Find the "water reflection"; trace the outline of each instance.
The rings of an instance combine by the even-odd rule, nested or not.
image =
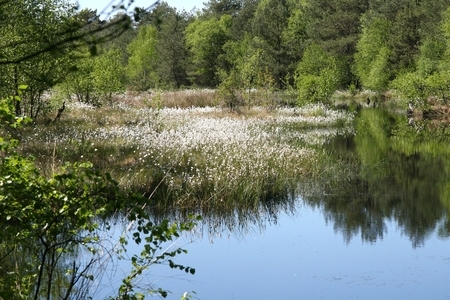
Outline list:
[[[340,233],[348,244],[354,237],[360,237],[363,242],[374,243],[385,238],[388,232],[386,222],[394,222],[405,237],[409,239],[413,248],[422,246],[430,235],[437,231],[442,238],[450,237],[450,223],[448,217],[450,213],[450,150],[447,146],[450,139],[446,124],[427,123],[416,121],[412,127],[406,116],[392,114],[384,110],[368,109],[361,111],[355,120],[356,134],[351,136],[339,136],[332,139],[325,145],[329,160],[327,167],[320,176],[299,184],[298,189],[288,188],[282,193],[267,196],[263,199],[258,199],[253,202],[199,207],[193,210],[180,208],[157,211],[155,218],[183,219],[188,213],[195,213],[203,216],[204,220],[199,231],[207,234],[212,238],[227,235],[243,236],[250,232],[264,230],[268,225],[276,224],[280,214],[297,215],[298,196],[303,199],[304,203],[323,212],[326,222],[333,225],[335,231]]]
[[[396,234],[396,229],[409,239],[413,249],[423,246],[436,234],[443,239],[450,238],[450,156],[448,124],[443,122],[416,120],[409,122],[406,116],[391,114],[383,110],[369,109],[360,111],[355,121],[356,134],[351,136],[339,136],[330,140],[325,146],[329,159],[327,167],[320,176],[300,183],[298,187],[288,187],[281,193],[264,195],[262,199],[236,204],[231,199],[227,203],[186,208],[180,207],[175,203],[163,210],[152,207],[156,224],[163,219],[182,220],[187,218],[188,214],[200,214],[204,219],[199,225],[199,233],[205,233],[218,244],[222,243],[219,237],[230,235],[247,238],[256,232],[264,231],[274,240],[258,238],[250,243],[253,247],[249,250],[238,243],[214,249],[210,260],[205,259],[205,250],[209,245],[202,245],[196,262],[193,248],[186,257],[186,265],[192,265],[200,270],[202,263],[211,269],[212,262],[222,262],[227,269],[234,263],[228,275],[214,273],[217,279],[211,284],[221,285],[211,289],[212,296],[218,299],[217,288],[226,288],[223,299],[227,299],[228,287],[243,288],[236,295],[265,291],[261,298],[274,291],[272,298],[280,298],[279,290],[290,294],[283,299],[292,299],[309,288],[316,281],[316,275],[328,274],[325,281],[339,281],[346,276],[353,282],[357,280],[369,281],[360,271],[342,275],[343,270],[348,270],[356,255],[372,250],[371,260],[384,245],[380,242],[389,234],[396,239],[393,248],[387,248],[389,253],[368,268],[374,278],[382,277],[380,286],[391,280],[382,275],[385,269],[376,267],[388,258],[390,265],[402,259],[402,272],[396,273],[391,277],[400,278],[405,274],[412,258],[417,259],[414,252],[404,259],[404,248],[400,249],[397,244],[404,242]],[[336,232],[341,234],[349,249],[354,239],[378,246],[376,250],[371,246],[362,250],[358,249],[351,253],[330,244],[334,237],[328,235],[319,221],[316,212],[323,215],[327,224],[331,224]],[[241,283],[242,278],[255,278],[255,274],[268,276],[266,281],[255,281],[253,288]],[[23,260],[29,259],[35,250],[31,240],[29,245],[24,245]],[[68,257],[59,267],[61,274],[67,269],[67,265],[78,257]],[[444,276],[437,275],[430,280],[438,282],[429,286],[445,288],[439,280],[445,280]],[[225,287],[218,276],[239,280]],[[108,283],[104,289],[108,292],[115,289],[121,283]],[[443,255],[438,257],[447,262],[439,271],[445,275],[448,257]],[[305,221],[289,220],[286,216],[303,216]],[[447,251],[447,244],[433,245],[435,249]],[[360,257],[356,269],[367,262],[367,257]],[[13,267],[13,262],[3,260],[1,271],[6,269],[8,263]],[[302,263],[309,261],[321,265],[323,274],[317,271],[317,265]],[[10,251],[5,245],[0,251],[0,258]],[[68,282],[62,275],[59,284],[63,288]],[[279,289],[266,290],[270,284],[279,284]],[[301,235],[308,236],[308,242],[298,241]],[[281,219],[283,224],[282,231],[275,226]],[[309,212],[315,216],[311,220],[304,217]],[[397,249],[397,256],[392,258],[392,249]],[[5,277],[0,271],[0,286]],[[253,261],[255,266],[248,267],[248,261]],[[435,265],[442,265],[442,261],[436,259]],[[270,272],[267,272],[267,263],[271,263]],[[290,288],[283,290],[288,280]],[[323,282],[319,282],[317,288],[323,288]],[[339,265],[330,274],[333,265]],[[362,285],[358,281],[352,288]],[[98,293],[103,292],[101,282]],[[318,246],[310,251],[311,244]],[[106,239],[113,236],[109,231]],[[269,249],[261,254],[263,247]],[[342,263],[344,255],[348,261]],[[284,274],[292,274],[289,279]],[[99,267],[99,273],[105,270]],[[425,260],[424,265],[431,264]],[[410,275],[412,282],[416,279]],[[300,290],[299,283],[304,284]],[[245,270],[237,269],[246,266]],[[180,293],[192,288],[188,287]]]
[[[203,221],[198,224],[197,234],[203,236],[208,236],[212,242],[216,237],[228,236],[232,235],[239,238],[243,237],[249,233],[264,231],[266,227],[277,224],[280,215],[295,215],[297,211],[297,202],[296,191],[291,188],[287,188],[284,192],[275,194],[268,195],[262,199],[257,199],[252,202],[220,205],[206,205],[195,207],[176,207],[176,205],[163,208],[153,206],[154,218],[153,222],[158,223],[164,219],[175,220],[187,220],[189,215],[200,215]]]
[[[410,126],[405,116],[394,115],[382,110],[362,110],[356,120],[356,136],[337,137],[327,145],[340,168],[337,176],[331,172],[323,176],[320,181],[307,184],[300,193],[310,206],[322,207],[327,221],[333,223],[335,230],[341,232],[347,242],[359,234],[363,241],[374,243],[386,235],[386,220],[394,220],[402,231],[410,240],[414,248],[424,244],[428,236],[437,229],[441,237],[449,237],[450,225],[447,217],[449,213],[449,171],[450,163],[448,149],[444,145],[448,145],[447,131],[438,130],[424,123]]]
[[[446,277],[448,270],[448,241],[437,243],[436,234],[443,238],[450,237],[449,215],[450,207],[449,154],[446,149],[447,137],[425,124],[415,123],[418,127],[408,125],[407,116],[399,116],[376,110],[362,110],[356,119],[357,135],[334,138],[325,145],[330,160],[321,176],[299,184],[297,188],[288,188],[282,193],[267,195],[262,199],[241,203],[231,201],[195,207],[168,206],[164,209],[153,207],[155,222],[165,218],[183,220],[190,212],[204,217],[196,233],[210,238],[187,237],[185,244],[190,254],[180,257],[179,263],[193,266],[198,270],[194,277],[174,277],[167,268],[153,270],[158,284],[168,284],[175,296],[194,289],[200,299],[297,299],[300,295],[308,299],[327,299],[359,297],[365,299],[395,298],[400,299],[425,298],[431,294],[448,297]],[[345,241],[345,245],[323,223],[323,217]]]

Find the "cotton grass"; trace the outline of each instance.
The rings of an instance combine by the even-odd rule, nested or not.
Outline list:
[[[112,108],[97,108],[77,104],[69,106],[69,114],[54,126],[36,130],[24,136],[24,150],[36,156],[42,167],[55,162],[90,160],[97,167],[112,174],[121,185],[152,197],[150,201],[157,207],[163,208],[169,206],[196,208],[203,211],[211,208],[229,210],[237,203],[244,206],[257,208],[260,201],[271,201],[293,191],[301,179],[318,172],[319,161],[318,147],[331,137],[349,129],[353,116],[348,113],[332,110],[325,106],[318,105],[301,108],[284,108],[268,112],[262,108],[254,108],[244,113],[226,113],[220,108],[210,107],[181,109],[177,108],[156,109],[118,105]]]

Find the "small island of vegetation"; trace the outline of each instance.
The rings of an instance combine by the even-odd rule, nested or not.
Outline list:
[[[126,259],[128,241],[144,246],[141,253],[129,255],[130,271],[110,294],[109,299],[143,299],[147,293],[167,297],[166,289],[152,286],[138,287],[135,280],[154,264],[162,264],[194,275],[196,269],[175,263],[172,258],[187,251],[172,244],[182,233],[193,231],[200,217],[220,216],[219,220],[211,218],[210,233],[238,223],[251,211],[256,223],[262,210],[273,212],[273,202],[286,203],[298,190],[299,183],[333,173],[336,178],[345,173],[346,160],[332,161],[323,146],[329,137],[354,133],[355,112],[363,107],[388,109],[409,116],[411,124],[425,117],[447,122],[449,111],[450,83],[450,0],[407,0],[382,2],[371,0],[209,0],[201,11],[179,11],[162,0],[149,9],[127,10],[126,3],[113,9],[106,20],[90,9],[79,10],[75,2],[60,0],[0,0],[0,96],[0,189],[0,299],[74,299],[92,297],[102,263],[108,258]],[[367,113],[369,119],[389,122],[388,117]],[[365,129],[368,122],[359,122],[356,127]],[[121,233],[111,238],[111,228]]]

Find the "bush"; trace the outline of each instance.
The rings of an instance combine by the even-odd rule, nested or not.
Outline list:
[[[125,278],[118,290],[118,299],[140,299],[143,294],[134,291],[136,278],[153,264],[167,262],[171,268],[176,268],[194,275],[195,269],[176,264],[171,260],[175,255],[187,252],[181,248],[164,250],[163,246],[179,236],[179,232],[192,229],[194,222],[172,223],[165,219],[159,224],[150,223],[150,214],[143,208],[147,205],[148,199],[119,188],[117,183],[108,174],[104,174],[94,169],[91,163],[77,163],[69,164],[48,178],[40,174],[32,159],[20,155],[14,150],[18,143],[7,133],[13,128],[19,128],[23,120],[14,116],[14,101],[20,101],[17,96],[0,101],[0,180],[0,299],[68,299],[76,296],[87,299],[90,283],[94,282],[95,265],[104,263],[103,253],[107,252],[107,256],[118,252],[115,243],[111,243],[112,250],[105,248],[107,244],[103,244],[100,227],[104,223],[107,232],[110,225],[108,221],[115,213],[125,212],[125,220],[139,225],[130,236],[138,244],[145,241],[144,251],[132,257],[132,267],[130,275]],[[118,242],[123,252],[128,242],[128,235],[124,234]],[[146,293],[156,293],[163,297],[167,297],[167,292],[161,289],[154,289]],[[88,257],[86,261],[80,258],[81,254]]]
[[[302,59],[299,63],[296,72],[296,86],[299,91],[299,105],[314,102],[324,102],[338,89],[342,78],[342,76],[339,70],[339,64],[336,58],[327,54],[317,45],[312,45],[306,49]]]

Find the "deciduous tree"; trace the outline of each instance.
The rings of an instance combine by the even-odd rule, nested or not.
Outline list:
[[[130,56],[126,70],[130,86],[136,90],[143,91],[148,89],[157,87],[159,80],[156,70],[158,60],[156,47],[157,41],[157,32],[156,28],[150,25],[144,25],[139,28],[138,36],[128,45],[128,51]]]
[[[289,72],[289,67],[292,63],[292,59],[288,52],[283,34],[288,26],[290,12],[287,0],[262,0],[258,5],[254,16],[253,23],[254,47],[261,50],[263,62],[263,69],[268,69],[272,76],[276,81],[278,87],[282,87],[284,79]]]
[[[386,89],[389,83],[393,78],[393,71],[389,62],[390,55],[389,40],[390,32],[392,23],[389,19],[366,15],[363,19],[363,27],[360,39],[356,47],[358,52],[355,55],[355,66],[356,72],[363,87],[378,91],[382,91]]]
[[[203,86],[214,87],[219,84],[219,78],[218,73],[219,69],[228,70],[227,62],[224,56],[224,46],[231,38],[231,33],[230,31],[232,18],[228,15],[223,15],[220,19],[213,17],[207,20],[197,19],[186,27],[186,40],[191,52],[194,71],[194,83]]]
[[[318,45],[312,44],[306,49],[301,61],[298,64],[296,72],[296,85],[299,92],[299,99],[298,103],[301,105],[313,102],[325,102],[334,92],[340,85],[342,78],[342,69],[337,58],[327,53]]]

